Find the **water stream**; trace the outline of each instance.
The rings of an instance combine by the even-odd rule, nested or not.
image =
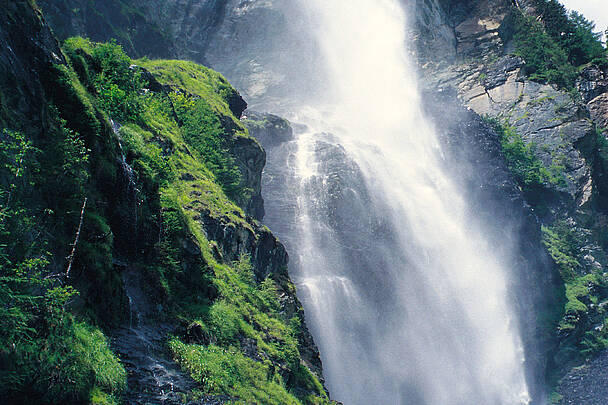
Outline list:
[[[485,239],[483,227],[468,215],[467,202],[451,176],[455,173],[446,162],[433,127],[422,112],[416,74],[406,39],[407,20],[400,0],[306,0],[298,11],[308,18],[322,63],[309,80],[317,86],[312,106],[298,106],[282,112],[296,124],[296,140],[268,150],[268,164],[265,175],[266,222],[277,231],[289,249],[292,260],[290,269],[306,311],[308,322],[320,350],[328,386],[333,398],[347,405],[392,404],[523,404],[530,403],[518,326],[508,300],[508,259],[494,252]],[[291,107],[298,94],[284,94]]]

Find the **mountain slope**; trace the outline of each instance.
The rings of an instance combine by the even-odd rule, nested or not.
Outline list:
[[[288,255],[275,237],[249,215],[262,216],[259,186],[265,154],[238,119],[246,104],[220,74],[190,62],[131,60],[116,43],[97,44],[80,38],[70,39],[61,49],[34,3],[27,1],[4,2],[0,25],[0,87],[2,142],[0,176],[2,207],[0,238],[2,321],[1,396],[12,403],[76,403],[157,402],[163,399],[174,402],[213,403],[228,401],[275,403],[329,403],[321,378],[321,364],[286,270]],[[161,370],[150,382],[146,373]]]

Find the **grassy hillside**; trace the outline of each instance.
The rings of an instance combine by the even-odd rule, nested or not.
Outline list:
[[[271,234],[244,213],[250,195],[238,157],[231,150],[233,143],[243,138],[256,148],[239,119],[238,94],[219,74],[194,63],[171,61],[131,60],[116,43],[97,44],[78,37],[65,41],[62,50],[41,49],[48,60],[33,68],[38,97],[27,94],[25,81],[7,80],[0,82],[0,267],[0,320],[0,396],[13,403],[120,403],[127,383],[125,367],[111,349],[106,336],[129,318],[129,305],[124,286],[124,272],[136,271],[146,298],[149,321],[174,325],[174,334],[167,337],[167,350],[198,384],[196,395],[228,395],[236,403],[329,403],[318,377],[319,367],[300,355],[305,333],[302,313],[286,273],[284,252]],[[45,27],[28,2],[18,2],[7,11],[13,20]],[[260,247],[261,240],[274,240],[272,250]],[[217,240],[209,239],[214,235],[225,235]],[[28,53],[19,62],[31,60]]]

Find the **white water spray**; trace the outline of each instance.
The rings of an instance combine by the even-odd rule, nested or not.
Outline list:
[[[507,263],[486,244],[482,230],[467,215],[467,204],[446,168],[434,129],[423,114],[414,69],[407,54],[406,19],[400,0],[306,0],[301,6],[310,19],[320,51],[326,75],[309,79],[318,83],[319,99],[310,107],[292,111],[292,120],[308,126],[297,138],[293,161],[297,230],[286,238],[294,260],[293,270],[311,327],[320,350],[331,396],[347,405],[392,404],[462,405],[467,404],[529,404],[519,332],[507,299]],[[343,201],[340,215],[336,214],[334,203]],[[343,168],[328,167],[342,160]],[[362,173],[360,182],[355,181],[358,169]]]

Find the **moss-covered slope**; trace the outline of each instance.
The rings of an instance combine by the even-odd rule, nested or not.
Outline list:
[[[245,105],[236,91],[217,73],[191,62],[131,60],[117,44],[97,44],[81,38],[69,39],[61,49],[33,4],[27,1],[7,2],[0,16],[0,160],[0,299],[1,307],[0,396],[11,403],[118,403],[134,396],[134,363],[123,364],[110,347],[122,347],[117,329],[145,327],[162,334],[161,356],[174,359],[193,379],[195,388],[183,393],[183,401],[209,398],[236,403],[329,403],[322,384],[320,359],[304,323],[302,310],[286,271],[287,253],[271,232],[248,215],[260,216],[259,181],[265,153],[238,120]],[[111,346],[105,335],[115,336]]]

